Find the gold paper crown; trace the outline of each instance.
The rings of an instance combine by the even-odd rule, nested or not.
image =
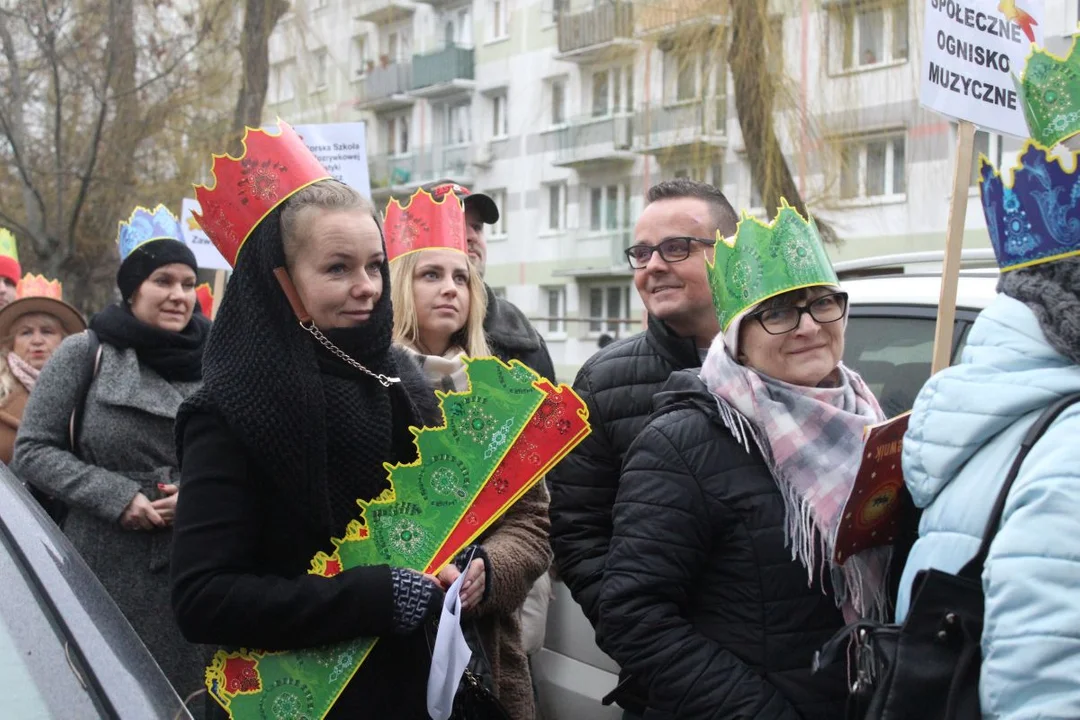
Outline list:
[[[58,280],[47,280],[42,274],[35,275],[27,273],[18,284],[16,292],[17,299],[32,297],[43,297],[62,301],[62,283]]]

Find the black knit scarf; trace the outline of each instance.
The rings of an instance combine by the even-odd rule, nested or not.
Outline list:
[[[169,331],[144,323],[135,317],[126,303],[118,303],[107,307],[92,318],[89,327],[96,332],[102,341],[120,350],[134,348],[140,361],[151,368],[168,382],[198,381],[202,376],[202,362],[211,324],[199,311],[194,312],[187,326],[180,332]]]
[[[194,410],[209,410],[221,417],[259,465],[259,474],[274,484],[295,509],[294,516],[305,531],[340,536],[348,519],[358,515],[355,499],[373,499],[388,486],[383,462],[408,462],[415,458],[408,425],[419,424],[418,412],[406,389],[398,383],[388,388],[327,352],[300,326],[274,276],[273,269],[284,266],[279,208],[263,219],[241,251],[207,344],[203,389],[182,406],[177,420],[177,438],[182,441],[185,419]],[[392,318],[388,263],[382,263],[383,292],[368,321],[361,326],[325,332],[332,342],[371,371],[389,376],[399,375],[398,353],[391,350]]]

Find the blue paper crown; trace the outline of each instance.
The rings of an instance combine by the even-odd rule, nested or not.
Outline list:
[[[182,240],[181,227],[177,218],[163,205],[159,204],[152,211],[140,206],[135,208],[128,220],[119,222],[117,240],[121,262],[127,258],[130,253],[138,247],[154,240],[165,239]]]
[[[1065,171],[1059,159],[1030,139],[1020,156],[1020,164],[1014,168],[1012,182],[1007,184],[1003,176],[985,157],[981,157],[981,196],[988,230],[998,264],[1003,272],[1049,262],[1080,254],[1080,176],[1077,172],[1080,153],[1074,155],[1072,171]]]

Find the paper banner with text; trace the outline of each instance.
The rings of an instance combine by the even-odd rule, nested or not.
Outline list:
[[[226,271],[231,270],[230,265],[212,243],[200,226],[193,213],[201,213],[199,202],[193,198],[182,199],[180,223],[183,240],[193,252],[200,269]],[[219,293],[215,293],[219,303],[221,298]]]
[[[366,147],[365,126],[363,122],[294,125],[294,128],[311,151],[334,178],[350,186],[368,198],[372,197]]]
[[[974,123],[984,129],[1027,138],[1028,130],[1014,80],[1020,76],[1033,43],[1043,44],[1044,1],[1038,0],[927,0],[925,8],[924,44],[922,58],[920,100],[923,105],[944,115]]]

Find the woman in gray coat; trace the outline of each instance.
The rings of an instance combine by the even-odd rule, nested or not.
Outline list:
[[[94,316],[89,328],[100,337],[101,359],[86,396],[81,433],[72,452],[69,427],[85,367],[94,361],[87,332],[68,337],[56,350],[26,408],[17,439],[12,469],[21,478],[70,506],[63,529],[116,602],[182,697],[204,687],[204,658],[199,647],[184,641],[170,612],[168,564],[179,478],[173,430],[179,404],[201,386],[203,349],[210,324],[196,309],[195,287],[197,264],[191,251],[179,240],[154,238],[126,252],[117,277],[123,301]]]

